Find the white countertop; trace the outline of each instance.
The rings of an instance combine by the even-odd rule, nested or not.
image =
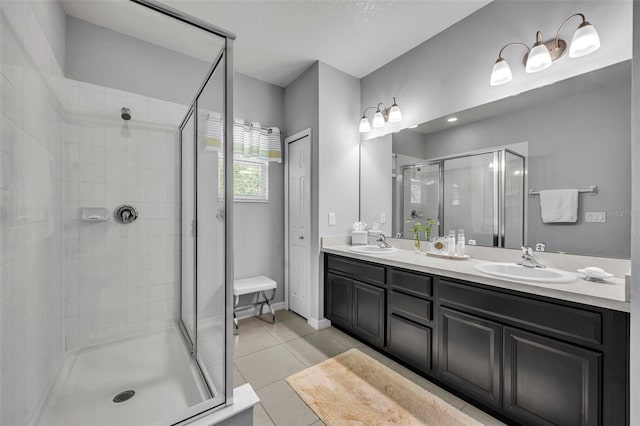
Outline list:
[[[625,300],[625,280],[621,278],[611,278],[605,283],[597,283],[585,281],[576,271],[579,280],[568,284],[548,284],[517,281],[494,277],[480,272],[475,269],[474,265],[487,261],[474,259],[468,260],[452,260],[429,257],[423,254],[417,254],[411,251],[401,250],[391,253],[373,255],[349,251],[349,245],[333,245],[322,247],[324,252],[366,261],[458,279],[470,281],[490,286],[501,288],[573,302],[626,312],[630,312],[630,303]]]

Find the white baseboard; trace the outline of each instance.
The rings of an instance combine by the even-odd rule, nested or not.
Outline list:
[[[259,310],[258,306],[253,308],[248,309],[238,312],[236,315],[239,320],[259,315]],[[282,310],[286,308],[286,305],[284,301],[280,301],[282,302],[270,303],[274,311]],[[269,312],[268,308],[265,304],[265,308],[263,310],[263,314]]]
[[[308,324],[313,328],[317,330],[319,330],[327,328],[331,326],[331,323],[329,319],[323,318],[319,320],[315,318],[310,317],[308,320]]]

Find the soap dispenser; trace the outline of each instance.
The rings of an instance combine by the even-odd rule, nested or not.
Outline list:
[[[458,233],[458,239],[456,245],[456,255],[459,256],[465,256],[465,239],[464,230],[459,228]]]
[[[447,251],[448,255],[453,256],[455,256],[456,252],[456,244],[455,231],[450,229],[449,234],[447,240]]]

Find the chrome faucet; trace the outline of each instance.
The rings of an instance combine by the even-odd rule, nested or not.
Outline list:
[[[547,267],[543,265],[536,260],[533,255],[533,248],[524,246],[522,249],[521,260],[516,264],[529,268],[544,268]]]
[[[382,232],[378,237],[376,241],[377,242],[379,247],[382,248],[389,248],[393,247],[388,243],[384,234]]]

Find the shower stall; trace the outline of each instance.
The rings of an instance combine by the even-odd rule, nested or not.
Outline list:
[[[449,230],[464,229],[467,240],[475,240],[477,245],[510,248],[520,248],[525,240],[525,156],[508,149],[498,149],[488,151],[443,158],[402,166],[401,171],[397,174],[394,193],[399,198],[393,204],[401,206],[400,219],[395,225],[394,233],[401,232],[405,235],[411,235],[410,229],[411,223],[406,223],[405,218],[423,222],[428,218],[437,220],[439,225],[432,234],[442,236]]]
[[[122,2],[66,2],[67,69],[56,54],[43,20],[49,15],[42,2],[7,0],[0,5],[2,40],[2,201],[0,208],[2,303],[0,425],[108,425],[185,424],[233,403],[232,331],[233,241],[232,207],[233,153],[233,34],[158,3],[146,0]],[[105,26],[102,17],[126,16],[124,21],[144,23],[143,31],[109,29],[79,18],[86,16]],[[171,34],[170,38],[157,36],[153,31]],[[176,40],[192,41],[182,48]]]

